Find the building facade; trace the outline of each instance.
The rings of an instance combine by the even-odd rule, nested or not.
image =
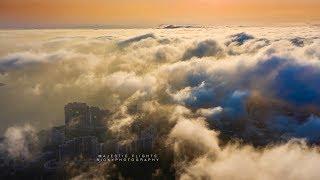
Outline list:
[[[100,108],[96,107],[89,107],[86,103],[82,103],[74,102],[75,103],[70,103],[66,105],[64,109],[65,113],[65,122],[66,128],[71,129],[97,129],[105,127],[105,117],[110,113],[106,110],[101,110]]]
[[[97,156],[99,144],[97,138],[93,136],[87,136],[85,137],[81,137],[72,139],[67,141],[63,144],[59,146],[59,160],[74,159],[72,158],[81,157],[79,156],[86,158],[94,158]]]

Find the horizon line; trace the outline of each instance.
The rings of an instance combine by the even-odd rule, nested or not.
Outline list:
[[[181,28],[185,27],[192,28],[208,28],[216,26],[235,26],[239,27],[244,26],[256,26],[260,27],[265,26],[305,26],[309,25],[310,26],[320,26],[320,22],[285,22],[263,23],[256,23],[249,22],[245,23],[225,23],[203,24],[193,24],[179,23],[173,24],[175,23],[163,23],[156,25],[126,24],[77,24],[71,25],[73,24],[67,25],[20,25],[16,26],[12,25],[0,25],[0,30],[24,30],[47,29],[133,29],[154,28],[158,28],[162,26],[177,26],[177,28]],[[171,28],[166,28],[169,29]]]

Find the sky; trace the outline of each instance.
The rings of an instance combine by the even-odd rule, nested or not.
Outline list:
[[[164,24],[207,24],[240,23],[274,23],[281,22],[308,23],[319,22],[320,16],[320,0],[270,0],[266,1],[256,0],[226,0],[222,1],[218,0],[0,0],[0,27],[54,27],[84,25],[120,25],[129,26],[131,25],[144,26]]]

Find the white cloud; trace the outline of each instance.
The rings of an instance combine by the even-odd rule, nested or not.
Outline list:
[[[223,108],[219,106],[218,107],[210,108],[207,109],[201,108],[197,110],[197,114],[198,114],[205,117],[213,117],[222,113],[223,112]]]
[[[289,142],[279,145],[257,149],[252,146],[234,145],[227,145],[219,139],[218,135],[239,138],[245,143],[264,145],[271,143],[279,143],[284,135],[312,140],[317,139],[314,135],[319,129],[318,122],[320,100],[319,81],[320,74],[319,43],[319,31],[314,27],[236,27],[232,28],[214,27],[215,28],[179,29],[172,30],[160,29],[142,29],[85,31],[62,30],[58,33],[54,31],[36,31],[34,35],[27,31],[9,32],[10,38],[3,40],[0,44],[7,44],[6,48],[0,50],[0,107],[1,131],[23,120],[37,125],[36,129],[63,124],[63,107],[67,102],[81,101],[100,106],[111,110],[110,130],[121,135],[123,139],[133,136],[129,128],[137,121],[143,121],[160,127],[163,140],[169,137],[168,142],[176,152],[178,173],[182,179],[210,178],[217,179],[299,179],[306,177],[312,179],[319,179],[316,168],[320,161],[318,151],[303,144]],[[14,156],[26,149],[25,142],[30,142],[24,137],[33,137],[33,128],[8,128],[6,142],[13,142],[14,148],[8,144],[3,147]],[[289,40],[297,37],[312,39],[312,43],[303,42],[303,47],[293,45]],[[20,41],[23,45],[13,46]],[[248,34],[237,34],[244,31]]]
[[[242,146],[235,144],[231,144],[221,147],[216,132],[207,128],[202,120],[180,120],[171,132],[170,137],[173,142],[174,150],[176,154],[176,159],[175,164],[177,167],[178,178],[186,180],[191,179],[215,179],[219,180],[226,179],[256,179],[260,180],[269,179],[319,179],[319,174],[316,166],[320,164],[320,155],[317,148],[310,148],[302,141],[291,141],[282,145],[268,147],[264,149],[256,149],[250,145]]]
[[[18,127],[18,126],[11,127],[7,129],[4,135],[4,140],[0,145],[0,149],[6,153],[8,153],[9,157],[14,159],[18,159],[31,160],[32,156],[33,158],[39,150],[38,138],[35,130],[32,126],[28,125]]]

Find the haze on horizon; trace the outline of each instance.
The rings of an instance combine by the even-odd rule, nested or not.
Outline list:
[[[267,1],[255,0],[226,0],[222,2],[217,0],[89,0],[23,0],[1,0],[0,5],[0,28],[48,27],[65,27],[87,25],[110,25],[133,26],[152,26],[162,24],[235,24],[248,23],[252,24],[257,23],[261,24],[280,23],[318,23],[320,15],[320,1],[316,0],[285,0],[281,1],[271,0]]]

